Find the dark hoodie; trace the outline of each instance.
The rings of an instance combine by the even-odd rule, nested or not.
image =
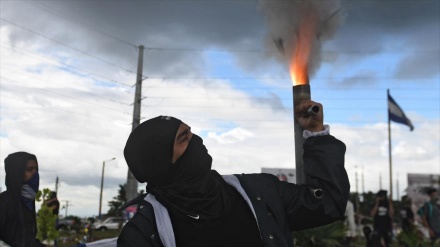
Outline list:
[[[27,163],[30,160],[37,160],[35,155],[24,152],[17,152],[11,154],[5,159],[6,183],[7,190],[0,194],[0,239],[11,246],[18,247],[31,247],[38,246],[36,238],[36,217],[35,210],[30,210],[23,202],[21,195],[24,175]]]

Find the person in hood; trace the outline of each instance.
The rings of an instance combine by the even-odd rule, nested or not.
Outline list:
[[[25,152],[17,152],[8,155],[4,162],[6,175],[5,181],[6,185],[6,190],[0,194],[0,240],[11,246],[18,247],[27,247],[42,246],[36,238],[37,230],[36,223],[35,200],[36,195],[39,189],[39,182],[38,163],[35,155]]]
[[[169,247],[228,247],[232,246],[249,247],[260,247],[264,246],[285,247],[294,246],[290,231],[305,229],[319,226],[343,219],[350,187],[344,165],[345,145],[329,134],[329,127],[323,125],[323,114],[310,115],[306,114],[308,108],[313,105],[323,105],[310,101],[303,101],[295,110],[298,121],[305,130],[304,159],[307,182],[304,186],[279,181],[276,176],[268,174],[221,175],[211,167],[213,160],[203,142],[202,138],[192,132],[190,126],[178,119],[168,116],[161,116],[145,121],[132,131],[125,146],[124,155],[130,170],[139,182],[147,183],[146,192],[126,204],[123,208],[135,204],[139,206],[137,212],[124,227],[118,239],[118,246]],[[233,165],[240,165],[239,159]]]

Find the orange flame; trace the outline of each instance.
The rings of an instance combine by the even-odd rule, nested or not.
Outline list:
[[[308,10],[310,11],[303,11],[304,15],[299,24],[298,29],[295,46],[290,62],[290,71],[291,79],[294,85],[300,85],[309,84],[308,72],[309,60],[314,40],[316,36],[317,16],[315,12]]]

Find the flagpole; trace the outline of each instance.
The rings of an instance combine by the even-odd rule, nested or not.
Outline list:
[[[393,195],[392,176],[392,161],[391,142],[391,136],[390,119],[390,115],[389,108],[387,105],[388,117],[388,144],[389,154],[389,175],[390,197],[391,201],[393,199]],[[389,89],[387,89],[387,101],[388,105],[390,95],[389,93]]]

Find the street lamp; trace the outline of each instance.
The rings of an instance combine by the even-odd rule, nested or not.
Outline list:
[[[101,182],[100,194],[99,207],[99,217],[101,220],[102,216],[101,212],[102,206],[102,197],[103,189],[104,177],[105,163],[116,159],[114,156],[113,158],[109,160],[103,161],[102,171]]]

